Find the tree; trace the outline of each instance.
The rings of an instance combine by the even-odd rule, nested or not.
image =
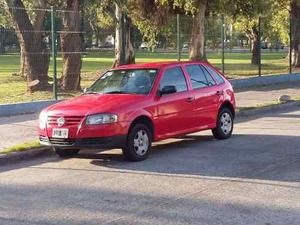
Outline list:
[[[298,0],[291,0],[290,10],[292,25],[292,44],[291,48],[292,52],[292,65],[296,67],[300,67],[300,1]]]
[[[92,27],[96,34],[96,43],[99,44],[99,39],[106,37],[108,32],[114,29],[115,35],[115,59],[113,63],[113,67],[119,66],[119,65],[135,63],[135,57],[132,38],[132,32],[134,28],[128,11],[129,1],[125,0],[103,0],[101,1],[93,0],[89,2],[89,7],[86,9],[88,13],[88,17]]]
[[[190,60],[195,61],[205,59],[205,48],[204,44],[205,28],[205,17],[208,7],[208,0],[176,0],[172,1],[164,0],[138,0],[133,2],[132,4],[134,8],[131,13],[134,15],[135,21],[134,21],[142,32],[151,40],[156,39],[159,32],[166,29],[166,27],[170,26],[170,23],[177,14],[186,15],[190,15],[192,19],[191,24],[192,24],[190,32],[190,43],[189,56]]]
[[[5,6],[3,4],[0,0],[0,54],[4,54],[5,52],[5,43],[7,39],[6,35],[7,33],[8,28],[10,28],[10,24],[9,24],[7,16],[5,11],[3,7]]]
[[[99,1],[95,0],[91,0],[85,3],[85,11],[84,15],[86,19],[89,23],[91,28],[92,28],[94,34],[93,37],[95,41],[96,46],[99,46],[102,41],[110,34],[114,34],[115,32],[116,23],[115,14],[115,8],[113,2],[110,1],[112,0],[105,0]]]
[[[116,0],[115,3],[115,11],[116,25],[115,46],[115,60],[113,64],[113,68],[114,67],[126,64],[131,64],[135,63],[135,55],[133,46],[132,41],[132,35],[131,33],[133,29],[133,25],[131,19],[128,15],[127,9],[126,7],[127,1],[123,0]]]
[[[50,56],[45,44],[43,37],[42,29],[46,14],[46,10],[36,10],[34,14],[33,18],[31,18],[26,10],[24,3],[20,0],[5,0],[8,7],[9,13],[13,22],[14,26],[18,39],[21,51],[21,75],[25,77],[27,81],[27,89],[31,92],[39,90],[44,90],[49,88],[48,79],[48,72],[49,62]],[[46,8],[47,4],[45,0],[38,0],[40,1],[35,1],[33,5],[38,8]]]
[[[259,17],[264,15],[264,17],[262,25],[270,20],[270,9],[272,5],[270,0],[263,0],[265,1],[257,0],[250,0],[246,1],[240,0],[230,2],[228,0],[223,2],[224,4],[222,9],[225,14],[231,17],[234,24],[234,29],[240,30],[244,32],[251,42],[251,50],[252,54],[251,63],[255,65],[259,64],[260,41],[261,33],[259,33]]]
[[[81,0],[67,0],[66,11],[64,12],[63,25],[63,32],[60,34],[63,63],[63,71],[61,81],[61,88],[66,91],[77,90],[81,90],[80,83],[80,75],[82,63],[81,56],[82,48],[82,44],[83,39],[81,35],[82,28],[80,11],[82,6]]]
[[[226,15],[230,17],[235,29],[246,34],[251,43],[251,50],[252,54],[251,63],[255,65],[259,64],[260,41],[265,40],[276,42],[280,39],[287,43],[288,33],[288,24],[287,7],[288,1],[284,0],[250,0],[246,1],[242,0],[233,1],[227,0],[223,0],[221,6],[220,12],[222,12]],[[261,17],[261,29],[261,33],[259,33],[259,17]]]
[[[205,18],[207,7],[207,0],[198,0],[198,4],[196,5],[197,9],[192,21],[192,31],[190,41],[189,59],[192,61],[196,61],[201,60],[205,58],[205,35],[204,37],[205,31]]]

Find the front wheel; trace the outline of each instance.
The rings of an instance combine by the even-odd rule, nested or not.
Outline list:
[[[151,133],[148,127],[144,124],[135,124],[130,130],[127,139],[127,143],[125,147],[122,150],[125,157],[127,159],[130,161],[141,161],[146,159],[150,150],[151,147],[152,137]]]
[[[66,157],[70,157],[76,155],[79,151],[79,149],[64,149],[53,147],[55,148],[53,148],[57,155],[59,155],[59,156],[64,158]]]
[[[233,115],[230,109],[226,108],[222,108],[219,113],[218,115],[217,124],[216,128],[212,129],[212,132],[215,138],[220,139],[227,139],[231,137],[233,131],[233,127],[234,123]]]

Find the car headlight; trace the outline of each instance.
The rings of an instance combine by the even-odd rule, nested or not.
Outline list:
[[[91,115],[87,117],[86,122],[87,125],[93,125],[102,124],[106,124],[113,123],[118,121],[118,116],[113,114],[97,114],[95,115]]]
[[[46,128],[47,118],[47,113],[44,111],[42,111],[39,115],[39,127],[40,129],[44,129]]]

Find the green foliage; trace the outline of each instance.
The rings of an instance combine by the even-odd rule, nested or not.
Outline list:
[[[84,6],[85,14],[85,15],[93,27],[98,27],[104,29],[110,28],[114,28],[116,24],[116,22],[114,12],[115,8],[114,1],[110,0],[96,1],[98,0],[94,0],[90,1],[86,1]]]
[[[10,18],[8,13],[6,9],[5,11],[6,6],[4,0],[0,0],[0,27],[7,28],[12,28],[12,24],[13,25]]]

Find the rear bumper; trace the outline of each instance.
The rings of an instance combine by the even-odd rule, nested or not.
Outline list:
[[[127,138],[126,136],[114,136],[108,137],[92,138],[70,139],[63,139],[49,138],[44,136],[40,136],[39,139],[41,145],[56,147],[63,148],[61,149],[80,148],[92,148],[107,149],[118,148],[122,148],[125,146]]]

